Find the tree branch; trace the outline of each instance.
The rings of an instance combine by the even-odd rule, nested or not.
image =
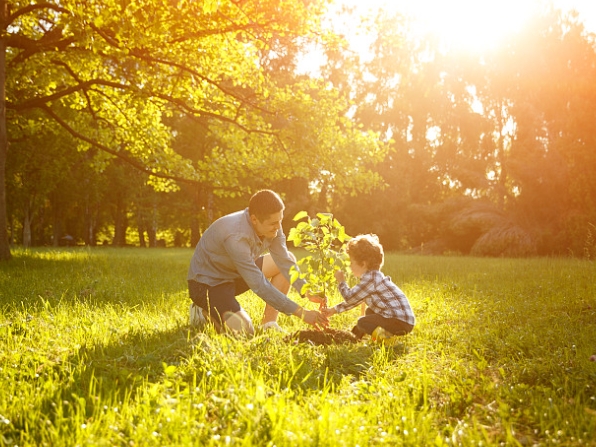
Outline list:
[[[125,90],[130,88],[130,86],[115,82],[98,79],[86,81],[64,89],[51,95],[37,98],[34,98],[19,104],[7,104],[7,108],[12,110],[21,111],[32,108],[43,108],[48,103],[59,99],[81,90],[85,90],[94,85],[100,85]]]
[[[58,123],[64,129],[75,138],[86,142],[98,149],[109,154],[121,159],[138,170],[146,174],[160,178],[172,180],[183,183],[194,185],[199,185],[200,181],[185,178],[164,173],[156,172],[152,170],[140,162],[129,157],[120,151],[114,150],[80,133],[74,129],[60,117],[49,107],[45,105],[42,105],[38,107],[42,110]],[[229,190],[235,191],[238,189],[230,188]]]
[[[68,10],[53,3],[45,2],[42,2],[34,4],[30,4],[19,9],[13,14],[11,14],[7,17],[6,22],[2,24],[2,29],[6,30],[10,24],[11,24],[18,18],[29,13],[37,10],[46,9],[52,10],[60,13],[71,14]]]
[[[162,65],[179,69],[182,72],[190,74],[215,87],[226,95],[236,99],[245,104],[248,99],[246,96],[241,96],[229,89],[225,88],[222,84],[211,79],[185,65],[179,63],[158,58],[151,56],[148,50],[141,48],[129,48],[128,54],[141,60],[148,63]],[[121,49],[120,43],[106,32],[93,24],[88,25],[96,32],[110,45],[116,48]],[[251,102],[252,107],[264,113],[273,114],[270,111],[257,106]],[[185,38],[181,38],[177,41],[187,40],[191,37],[187,36]],[[242,26],[235,30],[242,30]],[[197,37],[198,34],[192,37]],[[206,32],[205,36],[209,35]]]
[[[63,67],[71,76],[73,78],[80,84],[83,82],[72,69],[69,65],[62,61],[56,60],[51,60],[55,64]],[[92,115],[94,119],[98,119],[94,109],[91,106],[91,100],[88,94],[87,89],[83,89],[84,96],[85,96],[90,114]]]

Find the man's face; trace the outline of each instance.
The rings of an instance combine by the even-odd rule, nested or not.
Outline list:
[[[258,236],[268,238],[270,239],[275,237],[277,233],[281,228],[281,224],[283,219],[283,211],[281,211],[272,214],[262,221],[259,221],[255,215],[251,215],[250,218],[254,228]]]

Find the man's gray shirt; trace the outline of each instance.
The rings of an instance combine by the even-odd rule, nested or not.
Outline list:
[[[277,236],[271,239],[265,238],[261,240],[253,228],[247,207],[244,211],[239,211],[219,218],[204,232],[196,247],[190,263],[187,279],[211,286],[233,281],[242,277],[252,291],[277,310],[290,316],[299,306],[276,288],[270,283],[255,263],[257,258],[268,252],[284,276],[289,282],[289,268],[295,264],[288,252],[285,235],[281,229],[277,231]],[[292,284],[300,292],[305,280],[299,279]]]

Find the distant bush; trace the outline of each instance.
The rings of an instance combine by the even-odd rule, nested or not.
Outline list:
[[[532,256],[537,254],[536,244],[532,236],[525,230],[519,226],[512,223],[506,223],[503,225],[495,226],[478,238],[472,247],[470,254],[477,256],[494,256],[517,257]]]

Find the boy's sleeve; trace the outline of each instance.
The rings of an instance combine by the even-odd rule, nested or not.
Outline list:
[[[369,282],[361,282],[354,287],[350,289],[344,280],[339,283],[338,287],[341,294],[345,301],[334,306],[334,307],[338,314],[349,310],[355,307],[363,301],[371,293],[370,287],[373,283]]]

